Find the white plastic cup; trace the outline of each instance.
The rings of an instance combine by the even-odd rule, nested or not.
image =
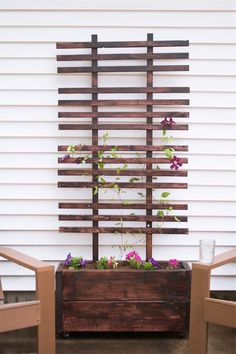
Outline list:
[[[215,251],[215,240],[211,239],[203,239],[205,240],[200,240],[199,247],[199,262],[203,263],[207,263],[209,264],[213,262]]]

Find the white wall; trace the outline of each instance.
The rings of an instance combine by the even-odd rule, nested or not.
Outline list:
[[[183,193],[174,192],[177,201],[186,201],[189,205],[189,224],[190,234],[186,236],[165,235],[154,239],[154,253],[160,259],[175,257],[190,261],[198,259],[198,239],[207,237],[216,239],[217,246],[216,253],[228,250],[235,246],[236,212],[235,204],[236,166],[235,157],[236,151],[235,138],[236,134],[235,113],[236,100],[235,89],[236,25],[235,2],[227,0],[221,1],[153,1],[149,0],[89,1],[50,1],[0,0],[0,207],[0,244],[10,246],[31,255],[56,264],[71,250],[73,254],[91,258],[91,239],[90,235],[58,234],[58,202],[76,197],[80,193],[57,189],[57,144],[75,143],[75,132],[58,131],[57,87],[76,86],[75,76],[56,74],[56,53],[55,42],[60,41],[89,41],[92,33],[97,33],[100,40],[145,40],[147,32],[153,32],[156,40],[190,39],[190,71],[183,73],[161,73],[160,83],[167,86],[191,86],[189,132],[176,133],[176,143],[189,145],[189,190]],[[0,269],[5,290],[29,290],[35,285],[31,272],[1,260]],[[212,289],[236,289],[235,278],[235,266],[231,264],[215,271],[212,280]],[[111,254],[112,237],[103,236],[101,253]],[[115,131],[112,136],[117,139]]]

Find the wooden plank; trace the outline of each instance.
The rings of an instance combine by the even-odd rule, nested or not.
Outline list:
[[[182,118],[189,117],[189,112],[168,111],[164,112],[159,112],[156,111],[152,112],[98,112],[96,113],[96,117],[101,118],[127,118],[127,113],[129,114],[129,118],[145,118],[151,116],[154,118],[161,118],[170,117],[177,118],[181,117]],[[95,113],[89,112],[59,112],[58,115],[59,118],[90,118],[95,117]]]
[[[161,228],[163,227],[158,228],[136,227],[60,227],[58,232],[65,233],[120,233],[125,234],[129,233],[134,234],[134,233],[139,234],[150,232],[154,234],[188,234],[188,229],[186,228]]]
[[[135,182],[114,182],[100,183],[96,181],[97,182],[67,182],[61,181],[63,182],[58,182],[58,188],[93,188],[96,186],[99,188],[114,188],[114,184],[118,186],[120,188],[130,188],[134,189],[139,188],[148,189],[146,188],[155,189],[187,189],[187,183],[164,183],[142,182],[139,183]],[[148,205],[148,200],[147,203]]]
[[[31,301],[29,302],[22,302],[7,304],[0,307],[0,333],[19,329],[31,327],[35,326],[39,326],[40,322],[40,301]]]
[[[169,331],[183,331],[185,328],[185,306],[183,302],[174,302],[174,307],[171,301],[165,303],[156,301],[97,301],[88,301],[84,300],[79,302],[75,301],[67,301],[63,302],[64,318],[64,331],[71,331],[88,332],[86,331],[115,332],[129,331],[136,332]],[[171,318],[171,321],[166,319]]]
[[[155,215],[102,215],[66,215],[62,214],[64,215],[59,215],[59,220],[62,221],[91,221],[95,220],[100,221],[145,221],[164,222],[187,222],[187,217],[185,216],[169,216],[159,217]]]
[[[236,328],[236,303],[232,301],[228,301],[215,299],[209,298],[205,298],[204,311],[204,320],[207,322],[214,323],[220,325],[229,327]]]
[[[144,72],[149,71],[162,72],[185,71],[189,71],[189,66],[187,65],[154,65],[152,66],[100,66],[95,68],[91,67],[58,67],[57,70],[58,73],[81,73],[102,72],[106,72],[104,73],[111,72]]]
[[[108,41],[104,42],[102,41],[97,42],[96,47],[99,48],[118,48],[125,47],[129,48],[134,47],[145,47],[149,46],[156,47],[170,47],[189,46],[189,41],[187,40],[164,40],[162,41],[149,41],[151,42],[145,41]],[[63,49],[84,48],[92,48],[94,45],[90,42],[58,42],[56,45],[57,49]]]
[[[87,269],[78,272],[67,270],[62,271],[63,281],[63,286],[62,301],[72,301],[76,299],[79,301],[88,300],[97,302],[102,301],[112,301],[116,300],[121,301],[174,301],[184,301],[188,299],[189,293],[189,289],[188,272],[183,268],[177,271],[164,270],[159,270],[149,271],[132,269],[128,267],[126,262],[119,262],[119,267],[115,270],[99,270],[95,269],[95,265],[88,261]],[[168,263],[160,262],[160,267]],[[105,288],[110,290],[104,293]],[[73,288],[70,284],[74,284]]]
[[[116,164],[118,163],[137,164],[152,163],[163,164],[167,164],[171,161],[167,158],[127,158],[121,157],[119,158],[103,158],[103,162],[106,164],[107,163],[112,163]],[[80,157],[78,158],[69,158],[65,159],[61,158],[58,159],[58,163],[80,163],[84,160]],[[99,162],[99,159],[95,158],[88,158],[85,163],[95,163]],[[188,162],[188,158],[181,158],[181,162],[184,164]]]
[[[174,210],[185,210],[189,209],[187,204],[183,204],[167,203],[169,204],[157,203],[148,204],[144,203],[136,203],[130,202],[129,204],[117,203],[85,203],[68,202],[66,203],[59,203],[59,208],[62,209],[86,209],[90,208],[95,209],[135,209],[144,210],[148,208],[155,210],[165,210],[167,206],[170,207]]]
[[[107,94],[116,93],[169,93],[189,93],[190,90],[189,87],[93,87],[89,88],[79,87],[75,87],[71,88],[59,88],[58,91],[59,94],[82,94],[103,93],[109,93]]]
[[[125,123],[121,124],[59,124],[59,130],[129,130],[131,129],[131,125],[130,123],[126,124]],[[149,123],[147,124],[132,124],[132,130],[163,130],[163,126],[160,124],[155,124]],[[174,124],[176,125],[168,126],[167,125],[166,130],[173,130],[177,131],[182,130],[188,130],[188,125],[178,124]]]
[[[163,151],[167,148],[172,148],[176,151],[188,151],[188,146],[186,145],[154,145],[150,146],[144,145],[117,145],[119,146],[115,146],[117,151]],[[115,145],[95,145],[97,146],[91,145],[75,145],[76,151],[104,151],[109,151],[113,149]],[[67,151],[68,145],[59,145],[58,147],[58,151]]]
[[[99,260],[99,234],[95,231],[92,236],[92,253],[93,261]],[[98,63],[97,59],[92,59],[92,66],[93,71],[91,77],[91,87],[96,89],[98,86],[98,70],[97,72]],[[91,54],[96,56],[98,52],[97,47],[97,35],[92,35],[91,37],[92,47]],[[93,175],[93,184],[92,195],[93,203],[98,203],[99,199],[98,193],[95,193],[95,189],[97,178],[96,180],[96,175]],[[95,115],[92,119],[92,124],[97,127],[98,124],[98,118],[96,115],[98,110],[98,106],[91,106],[91,110]],[[98,129],[92,131],[92,145],[98,145]],[[96,102],[98,99],[98,95],[95,91],[92,94],[92,100]],[[94,160],[92,167],[95,172],[98,171],[98,165]],[[92,155],[93,160],[98,158],[98,152],[93,150]],[[93,228],[97,229],[98,225],[98,221],[93,219]],[[98,210],[93,208],[93,215],[96,216],[98,215]]]
[[[185,177],[188,175],[188,171],[178,170],[140,170],[136,169],[122,170],[118,173],[116,169],[104,169],[101,171],[99,171],[99,175],[102,176],[155,176],[160,176],[181,177]],[[63,176],[73,176],[94,175],[98,176],[98,172],[97,170],[89,169],[60,169],[62,170],[58,170],[58,175]]]
[[[88,107],[95,106],[144,106],[151,105],[155,106],[164,105],[164,106],[171,105],[175,106],[176,105],[189,105],[189,100],[185,99],[161,99],[145,100],[139,99],[133,100],[135,99],[130,99],[124,100],[126,99],[118,100],[60,100],[58,101],[58,105],[63,107],[70,106],[90,106]],[[127,111],[127,116],[125,117],[129,117],[129,116]]]
[[[138,53],[106,54],[99,54],[95,55],[89,54],[83,54],[61,55],[57,55],[57,61],[76,61],[107,60],[137,60],[158,59],[158,60],[165,59],[188,59],[189,57],[189,53],[185,52],[181,53],[176,52],[176,53],[172,52],[174,53],[146,53],[148,54]]]

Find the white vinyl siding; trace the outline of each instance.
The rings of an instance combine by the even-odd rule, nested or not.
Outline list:
[[[85,199],[89,196],[87,190],[58,189],[57,162],[57,145],[88,141],[88,131],[80,132],[58,131],[57,104],[57,87],[72,87],[79,84],[76,75],[57,74],[56,42],[69,41],[89,41],[92,34],[98,34],[98,40],[146,40],[146,33],[153,33],[156,40],[190,40],[190,47],[176,50],[189,51],[191,59],[180,61],[190,65],[190,72],[161,73],[155,74],[155,84],[166,86],[190,86],[191,93],[180,95],[190,99],[190,106],[180,110],[190,111],[189,132],[174,132],[176,144],[189,145],[188,159],[189,187],[187,191],[173,190],[170,195],[177,201],[189,203],[189,235],[164,235],[160,237],[153,237],[154,253],[159,259],[178,258],[191,262],[198,259],[199,238],[215,238],[217,254],[236,246],[236,125],[235,121],[236,91],[235,79],[236,73],[236,1],[191,0],[185,1],[122,0],[118,1],[95,0],[85,1],[69,0],[65,1],[53,0],[34,1],[28,0],[0,0],[0,243],[57,265],[71,250],[73,255],[82,255],[86,258],[91,258],[91,235],[58,234],[58,201]],[[0,273],[6,290],[30,290],[34,288],[34,279],[31,272],[7,262],[0,261]],[[214,270],[212,280],[212,290],[236,290],[235,263]],[[112,246],[118,240],[102,234],[100,241],[102,254],[114,254]],[[114,78],[117,85],[125,80],[127,74],[106,74],[102,83],[107,86]],[[118,131],[114,131],[109,134],[114,145],[122,142]],[[143,74],[131,74],[134,85],[143,84]],[[90,76],[85,74],[80,77],[80,86],[86,85]],[[143,136],[141,132],[137,132],[136,143]],[[125,136],[130,139],[128,131]],[[107,194],[106,199],[113,196]]]

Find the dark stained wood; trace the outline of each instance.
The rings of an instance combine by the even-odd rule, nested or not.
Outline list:
[[[58,187],[61,188],[93,188],[98,185],[98,188],[114,188],[114,184],[115,184],[120,188],[130,188],[135,189],[137,188],[142,189],[156,189],[187,189],[187,183],[166,183],[144,182],[139,182],[141,183],[133,182],[114,182],[100,183],[96,181],[97,182],[78,182],[60,181],[62,182],[58,182]],[[149,201],[148,199],[147,204]]]
[[[58,91],[59,94],[82,94],[103,93],[109,93],[107,94],[116,93],[189,93],[189,87],[108,87],[84,88],[80,87],[78,88],[59,88]]]
[[[58,67],[57,70],[58,73],[78,73],[109,72],[145,72],[149,71],[162,72],[188,71],[189,71],[189,66],[187,65],[155,65],[151,66],[100,66],[95,68],[91,67]]]
[[[166,204],[162,203],[152,203],[148,204],[144,203],[141,202],[137,203],[130,202],[129,204],[117,203],[87,203],[67,202],[61,203],[63,202],[59,203],[59,208],[62,209],[91,209],[89,208],[96,209],[140,209],[144,210],[148,208],[151,209],[156,210],[160,209],[161,210],[165,210],[167,206],[172,208],[174,210],[188,210],[188,205],[186,204],[180,204],[170,203]]]
[[[149,145],[151,146],[143,145],[119,145],[117,146],[116,147],[117,151],[163,151],[167,148],[172,148],[176,151],[188,151],[188,146],[186,145]],[[110,151],[113,147],[114,149],[114,145],[96,145],[98,146],[90,145],[76,145],[76,151],[106,151]],[[59,145],[58,147],[58,151],[67,151],[67,149],[68,145]]]
[[[135,100],[131,99],[126,99],[128,100],[122,99],[124,100],[59,100],[58,103],[59,106],[90,106],[88,107],[95,106],[144,106],[151,105],[155,106],[163,105],[167,106],[168,105],[189,105],[189,100],[185,99],[161,99],[145,100],[139,99]],[[129,117],[128,112],[127,113],[127,117]]]
[[[130,301],[134,300],[165,301],[171,300],[180,301],[185,300],[189,285],[185,267],[176,271],[160,270],[147,271],[143,270],[132,269],[126,265],[126,262],[119,262],[119,267],[115,270],[96,270],[94,264],[88,264],[87,268],[79,271],[73,270],[67,270],[62,268],[63,280],[62,298],[66,301],[74,301],[78,299],[95,300],[100,301],[107,300],[111,301],[118,300]],[[109,292],[104,292],[105,285],[109,290]],[[164,261],[159,263],[164,266]],[[73,287],[69,286],[74,283]],[[90,284],[89,288],[86,284]],[[167,287],[169,291],[167,292]]]
[[[59,215],[59,220],[62,221],[90,221],[94,220],[101,221],[144,221],[165,222],[187,222],[187,217],[185,216],[172,216],[158,217],[154,215],[137,215],[133,216],[129,215],[76,215],[72,214],[74,215]]]
[[[137,164],[152,163],[163,164],[167,164],[171,161],[167,158],[141,158],[127,158],[121,157],[119,158],[103,158],[103,161],[105,164],[110,163],[114,164],[118,163]],[[82,162],[82,158],[78,157],[80,158],[69,158],[65,159],[61,158],[58,159],[58,163],[76,163],[78,164]],[[87,158],[86,163],[94,163],[98,162],[98,159],[94,158]],[[184,164],[188,162],[188,158],[182,158],[181,156],[181,162]]]
[[[188,175],[188,171],[180,170],[146,170],[130,169],[128,170],[122,170],[119,172],[119,176],[154,176],[152,177],[158,176],[162,176],[185,177]],[[58,175],[63,176],[75,176],[92,175],[96,175],[98,174],[97,170],[90,169],[86,169],[82,168],[84,169],[64,169],[58,170]],[[118,176],[117,170],[115,169],[104,169],[101,171],[99,171],[99,175],[106,176]]]
[[[95,55],[89,54],[83,54],[61,55],[57,55],[57,61],[81,61],[86,60],[84,61],[97,60],[137,60],[158,59],[158,60],[165,59],[188,59],[189,57],[189,53],[185,52],[181,53],[175,52],[177,53],[146,53],[148,54],[140,53],[134,53],[112,54],[99,54]]]
[[[131,332],[142,331],[154,332],[161,331],[169,331],[180,332],[188,330],[188,314],[190,302],[190,286],[191,280],[189,267],[185,262],[180,270],[165,270],[149,271],[135,270],[125,267],[125,262],[122,262],[117,270],[103,270],[99,271],[94,269],[94,264],[89,264],[87,269],[77,271],[64,269],[62,264],[60,264],[57,271],[60,275],[60,281],[57,285],[57,292],[60,291],[60,308],[63,314],[62,319],[62,323],[58,324],[57,331],[72,332],[92,331],[97,332],[105,331],[118,332],[127,331]],[[59,287],[63,283],[63,288]]]
[[[59,124],[59,130],[130,130],[130,123],[126,123],[126,124],[122,123],[124,124]],[[160,124],[154,124],[148,123],[150,124],[132,124],[132,130],[163,130],[163,126]],[[176,124],[175,125],[166,127],[166,130],[188,130],[188,125],[184,125]]]
[[[95,231],[92,236],[92,241],[93,245],[92,248],[92,252],[93,261],[99,260],[99,234]],[[94,70],[91,77],[91,86],[96,89],[98,86],[98,74],[96,70],[98,66],[98,62],[95,58],[92,62],[92,69]],[[95,192],[95,188],[97,179],[96,178],[96,174],[92,176],[93,182],[92,193],[93,203],[98,203],[100,197]],[[91,35],[92,48],[91,53],[96,56],[98,52],[97,51],[97,35]],[[91,106],[92,113],[95,113],[95,117],[92,118],[92,122],[93,126],[98,126],[98,118],[96,115],[98,111],[98,106]],[[98,145],[98,130],[93,129],[92,134],[92,145]],[[98,171],[98,165],[94,160],[92,167],[95,173]],[[98,99],[98,95],[95,91],[92,94],[92,100],[96,102]],[[92,151],[92,159],[97,159],[98,155],[98,151]],[[97,220],[93,220],[93,228],[96,229],[99,225]],[[97,209],[93,209],[93,216],[97,216],[99,212]]]
[[[188,234],[188,229],[186,228],[167,228],[159,227],[161,228],[133,227],[84,227],[80,226],[82,227],[61,227],[59,228],[59,232],[64,233],[120,233],[125,234],[129,233],[134,234],[144,234],[148,232],[152,233],[153,234]]]
[[[168,111],[162,112],[152,111],[154,112],[99,112],[95,113],[89,112],[59,112],[58,115],[59,118],[88,118],[92,117],[105,118],[127,118],[127,113],[129,118],[143,118],[150,117],[157,118],[172,117],[177,118],[181,117],[182,118],[189,117],[189,112]]]
[[[78,121],[60,124],[59,130],[91,130],[91,142],[87,145],[76,145],[76,154],[69,158],[60,157],[57,162],[65,164],[76,164],[73,168],[59,169],[58,176],[91,176],[91,181],[59,181],[58,186],[64,188],[91,188],[92,196],[89,202],[76,202],[67,201],[59,204],[59,209],[69,210],[78,210],[75,215],[72,211],[67,214],[59,215],[59,221],[71,222],[72,226],[61,226],[59,231],[63,233],[92,234],[93,260],[98,259],[99,234],[111,233],[126,234],[143,234],[146,238],[146,259],[152,257],[152,238],[163,234],[188,235],[188,228],[178,227],[178,221],[187,222],[187,216],[170,214],[161,218],[159,211],[171,208],[175,211],[188,209],[188,205],[180,203],[153,202],[153,188],[170,189],[187,188],[187,183],[177,183],[174,177],[172,183],[166,183],[153,180],[158,176],[187,177],[187,170],[160,169],[159,164],[171,165],[171,160],[165,157],[164,150],[168,148],[183,152],[188,150],[187,145],[154,145],[153,130],[163,130],[161,123],[162,118],[188,118],[190,113],[179,110],[171,111],[174,106],[189,105],[189,100],[168,98],[160,99],[160,94],[189,93],[189,87],[153,87],[153,76],[155,72],[188,71],[189,65],[155,65],[154,60],[188,59],[188,52],[154,53],[153,47],[168,47],[189,46],[189,41],[153,41],[153,34],[148,34],[146,41],[121,41],[99,42],[94,34],[90,42],[67,42],[57,43],[57,49],[90,48],[90,53],[78,50],[75,54],[57,55],[57,61],[79,61],[74,67],[58,67],[58,73],[78,73],[78,87],[59,88],[59,94],[80,95],[73,100],[58,100],[59,107],[73,107],[58,113],[58,118],[73,119],[91,118],[87,124]],[[57,331],[61,332],[144,331],[148,332],[165,331],[188,331],[188,326],[191,280],[189,267],[185,262],[179,270],[140,271],[127,268],[124,261],[118,270],[94,270],[94,263],[89,262],[86,269],[78,270],[66,270],[61,263],[57,271],[57,309]],[[127,157],[119,153],[114,158],[114,145],[99,145],[98,135],[100,131],[129,130],[135,131],[143,129],[146,133],[145,145],[119,145],[115,147],[115,152],[130,152],[132,157]],[[105,72],[146,72],[146,87],[113,86],[99,87],[100,78]],[[119,201],[101,202],[97,188],[114,188],[114,183],[121,188],[140,188],[145,190],[143,200],[125,202]],[[146,48],[146,53],[103,53],[98,53],[98,48],[122,48]],[[146,65],[129,64],[123,66],[116,62],[98,65],[98,60],[146,60]],[[91,73],[91,87],[80,87],[80,73]],[[166,126],[166,130],[188,130],[188,125],[176,122],[170,127]],[[141,177],[139,181],[120,182],[115,179],[119,176]],[[145,99],[116,99],[116,94],[132,94]],[[114,181],[101,183],[97,176],[115,176]],[[127,168],[118,170],[109,164],[128,164]],[[101,161],[106,165],[101,169],[98,163],[100,152],[105,153]],[[59,145],[58,151],[66,153],[68,145]],[[188,158],[177,155],[183,164],[188,163]],[[134,222],[135,227],[123,226],[123,222]],[[89,61],[92,65],[80,66],[80,61]],[[133,118],[134,122],[122,123],[122,119]],[[135,210],[142,210],[142,215],[129,214]],[[100,99],[100,94],[109,94],[108,99]],[[120,122],[111,123],[113,118],[121,118]],[[166,111],[158,112],[158,106],[163,106]],[[137,123],[138,118],[146,118],[145,122]],[[166,227],[168,222],[175,223],[174,227]],[[106,125],[100,118],[110,119]],[[88,226],[83,226],[81,221],[88,221]],[[102,110],[110,106],[112,112]],[[92,95],[83,100],[83,94]],[[132,167],[132,164],[139,164],[140,168]],[[111,208],[114,215],[108,215]],[[128,106],[127,111],[123,111],[124,106]],[[127,215],[123,215],[122,210],[126,210]],[[153,120],[161,117],[160,121]],[[142,96],[133,94],[147,94]]]
[[[146,41],[107,41],[105,42],[101,41],[97,42],[96,47],[97,48],[115,48],[128,47],[126,48],[135,47],[145,47],[149,46],[156,47],[170,47],[189,46],[189,41],[187,40],[164,40],[162,41],[154,41],[150,42]],[[90,42],[60,42],[56,44],[57,49],[63,49],[84,48],[92,48],[94,47],[94,43]]]
[[[83,301],[79,302],[67,301],[63,303],[63,331],[66,332],[72,331],[85,332],[131,332],[154,332],[169,331],[180,332],[185,330],[185,304],[182,302],[175,302],[172,306],[171,302],[164,302],[166,303],[155,301],[135,301],[124,302],[118,301],[102,301],[98,302],[94,301]]]

